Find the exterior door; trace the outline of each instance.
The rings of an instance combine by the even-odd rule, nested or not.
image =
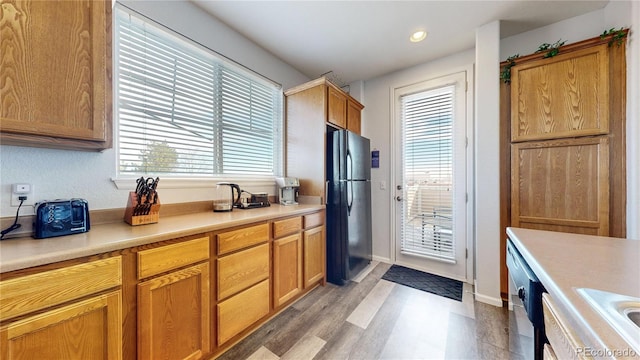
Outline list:
[[[464,281],[471,279],[467,257],[467,251],[470,246],[467,216],[467,141],[466,72],[460,72],[394,90],[395,121],[394,136],[395,145],[395,188],[394,201],[396,209],[395,230],[395,260],[397,264]]]

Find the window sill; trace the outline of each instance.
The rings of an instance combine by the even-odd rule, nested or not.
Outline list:
[[[215,188],[217,183],[222,182],[229,182],[238,184],[241,188],[246,187],[275,186],[275,182],[274,178],[259,178],[239,177],[240,176],[232,178],[182,178],[160,177],[160,181],[158,187],[160,189],[182,189],[205,188]],[[136,187],[136,180],[140,177],[122,177],[111,179],[117,189],[134,191]]]

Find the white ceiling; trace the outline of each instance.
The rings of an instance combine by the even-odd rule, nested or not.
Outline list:
[[[191,0],[203,9],[310,78],[314,78],[331,71],[330,78],[341,85],[357,80],[365,80],[474,47],[476,27],[501,19],[501,34],[503,38],[599,9],[604,7],[609,1],[555,1],[549,0],[527,1],[518,0],[506,1],[229,1]],[[407,39],[417,28],[429,31],[426,40],[419,43],[412,43]]]

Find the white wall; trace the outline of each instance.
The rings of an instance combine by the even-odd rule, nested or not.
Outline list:
[[[475,94],[475,156],[474,161],[476,178],[474,195],[475,199],[475,226],[476,286],[475,291],[477,300],[497,306],[502,306],[500,291],[500,263],[499,259],[500,249],[500,209],[499,205],[500,193],[499,179],[500,169],[499,135],[500,123],[499,69],[497,65],[500,61],[500,22],[496,21],[482,26],[476,29],[476,47],[475,51],[476,71]]]
[[[34,184],[36,200],[76,197],[87,198],[91,209],[121,208],[126,206],[128,190],[118,190],[110,179],[116,176],[116,162],[115,151],[111,149],[98,153],[8,146],[4,145],[0,147],[0,217],[14,216],[16,208],[10,206],[11,184],[21,182]],[[232,30],[216,19],[205,13],[190,2],[182,1],[122,1],[126,5],[168,27],[283,85],[284,89],[303,83],[310,80],[298,71]],[[169,189],[161,180],[159,190],[163,204],[211,199],[213,192],[211,188],[188,189]],[[250,191],[268,191],[273,194],[276,188],[272,186],[265,189],[248,187]],[[33,214],[33,207],[23,207],[20,214]]]

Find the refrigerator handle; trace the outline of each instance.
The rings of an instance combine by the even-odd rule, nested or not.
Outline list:
[[[351,153],[349,149],[347,149],[346,161],[347,163],[347,172],[346,176],[347,184],[347,203],[348,215],[350,215],[353,203],[353,186],[351,181],[353,174],[353,161]]]

